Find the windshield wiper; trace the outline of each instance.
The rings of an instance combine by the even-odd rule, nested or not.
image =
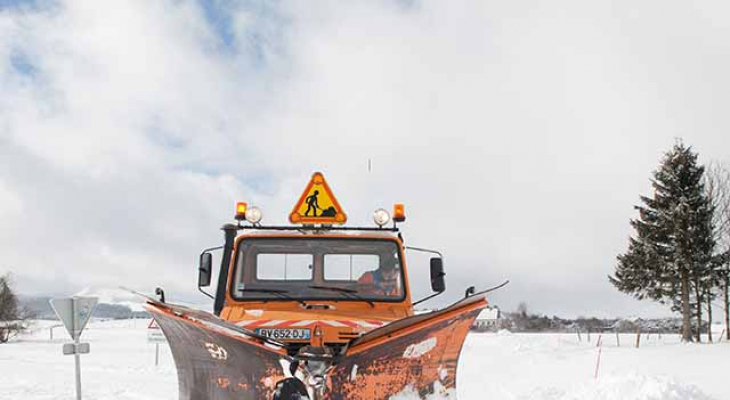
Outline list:
[[[282,289],[264,288],[246,288],[241,291],[245,292],[266,293],[274,294],[282,298],[288,300],[297,301],[302,305],[306,307],[307,303],[302,300],[292,297],[287,290]]]
[[[365,298],[358,294],[357,295],[357,290],[338,287],[328,286],[310,285],[309,288],[320,290],[331,291],[341,293],[351,298],[358,300],[367,302],[373,309],[375,307],[375,303],[371,300]]]

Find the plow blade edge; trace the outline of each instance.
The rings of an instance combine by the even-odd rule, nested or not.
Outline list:
[[[259,337],[251,332],[221,320],[209,314],[181,307],[158,303],[154,304],[148,301],[147,309],[152,312],[168,340],[177,369],[180,400],[249,400],[272,399],[277,381],[285,378],[285,368],[291,360],[282,346]]]
[[[371,331],[354,342],[330,374],[329,399],[334,400],[383,400],[392,398],[405,399],[456,399],[456,375],[459,356],[466,336],[474,320],[486,303],[482,294],[465,299],[440,311],[396,321],[384,327]]]

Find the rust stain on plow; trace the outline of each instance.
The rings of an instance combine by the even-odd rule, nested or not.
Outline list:
[[[341,360],[330,375],[328,400],[385,400],[398,393],[413,392],[421,398],[434,394],[444,396],[455,395],[457,361],[465,338],[473,321],[479,313],[478,309],[452,317],[422,329],[414,330],[410,333],[388,340]]]
[[[249,400],[272,399],[276,382],[285,378],[280,360],[292,361],[273,346],[270,348],[254,341],[217,331],[163,308],[147,305],[148,310],[152,312],[168,340],[177,368],[180,400]]]

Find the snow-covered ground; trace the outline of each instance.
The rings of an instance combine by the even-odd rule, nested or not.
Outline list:
[[[458,394],[460,400],[509,400],[513,399],[556,400],[678,400],[682,399],[721,400],[730,399],[730,386],[725,379],[730,362],[730,343],[682,345],[676,335],[642,337],[640,349],[633,348],[635,335],[623,335],[617,348],[615,335],[603,336],[598,379],[594,378],[599,349],[596,345],[597,335],[592,335],[590,344],[584,335],[581,342],[575,334],[511,334],[505,333],[474,333],[468,337],[459,367]],[[170,352],[166,345],[161,346],[160,366],[154,367],[155,345],[146,342],[147,320],[131,321],[93,321],[84,333],[83,340],[91,343],[91,353],[82,357],[84,400],[175,400],[177,396],[176,374]],[[0,399],[47,400],[74,400],[73,357],[61,355],[61,345],[66,339],[64,328],[54,328],[54,342],[49,342],[49,322],[39,322],[33,332],[18,341],[0,346]]]
[[[730,387],[725,379],[730,362],[730,342],[708,344],[682,344],[678,335],[642,335],[639,349],[634,347],[636,335],[621,335],[618,347],[615,334],[603,335],[601,348],[596,347],[598,336],[592,334],[590,343],[584,334],[581,341],[573,334],[474,334],[469,336],[465,345],[459,371],[458,390],[461,399],[476,399],[603,400],[655,400],[706,399],[723,400],[730,399]],[[597,379],[595,374],[600,349],[600,363]]]

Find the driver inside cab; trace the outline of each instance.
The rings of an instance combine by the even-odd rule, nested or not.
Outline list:
[[[358,280],[358,284],[362,287],[361,292],[378,295],[387,296],[401,296],[401,288],[399,276],[400,270],[397,259],[394,254],[385,254],[380,261],[380,267],[376,270],[365,272]]]

